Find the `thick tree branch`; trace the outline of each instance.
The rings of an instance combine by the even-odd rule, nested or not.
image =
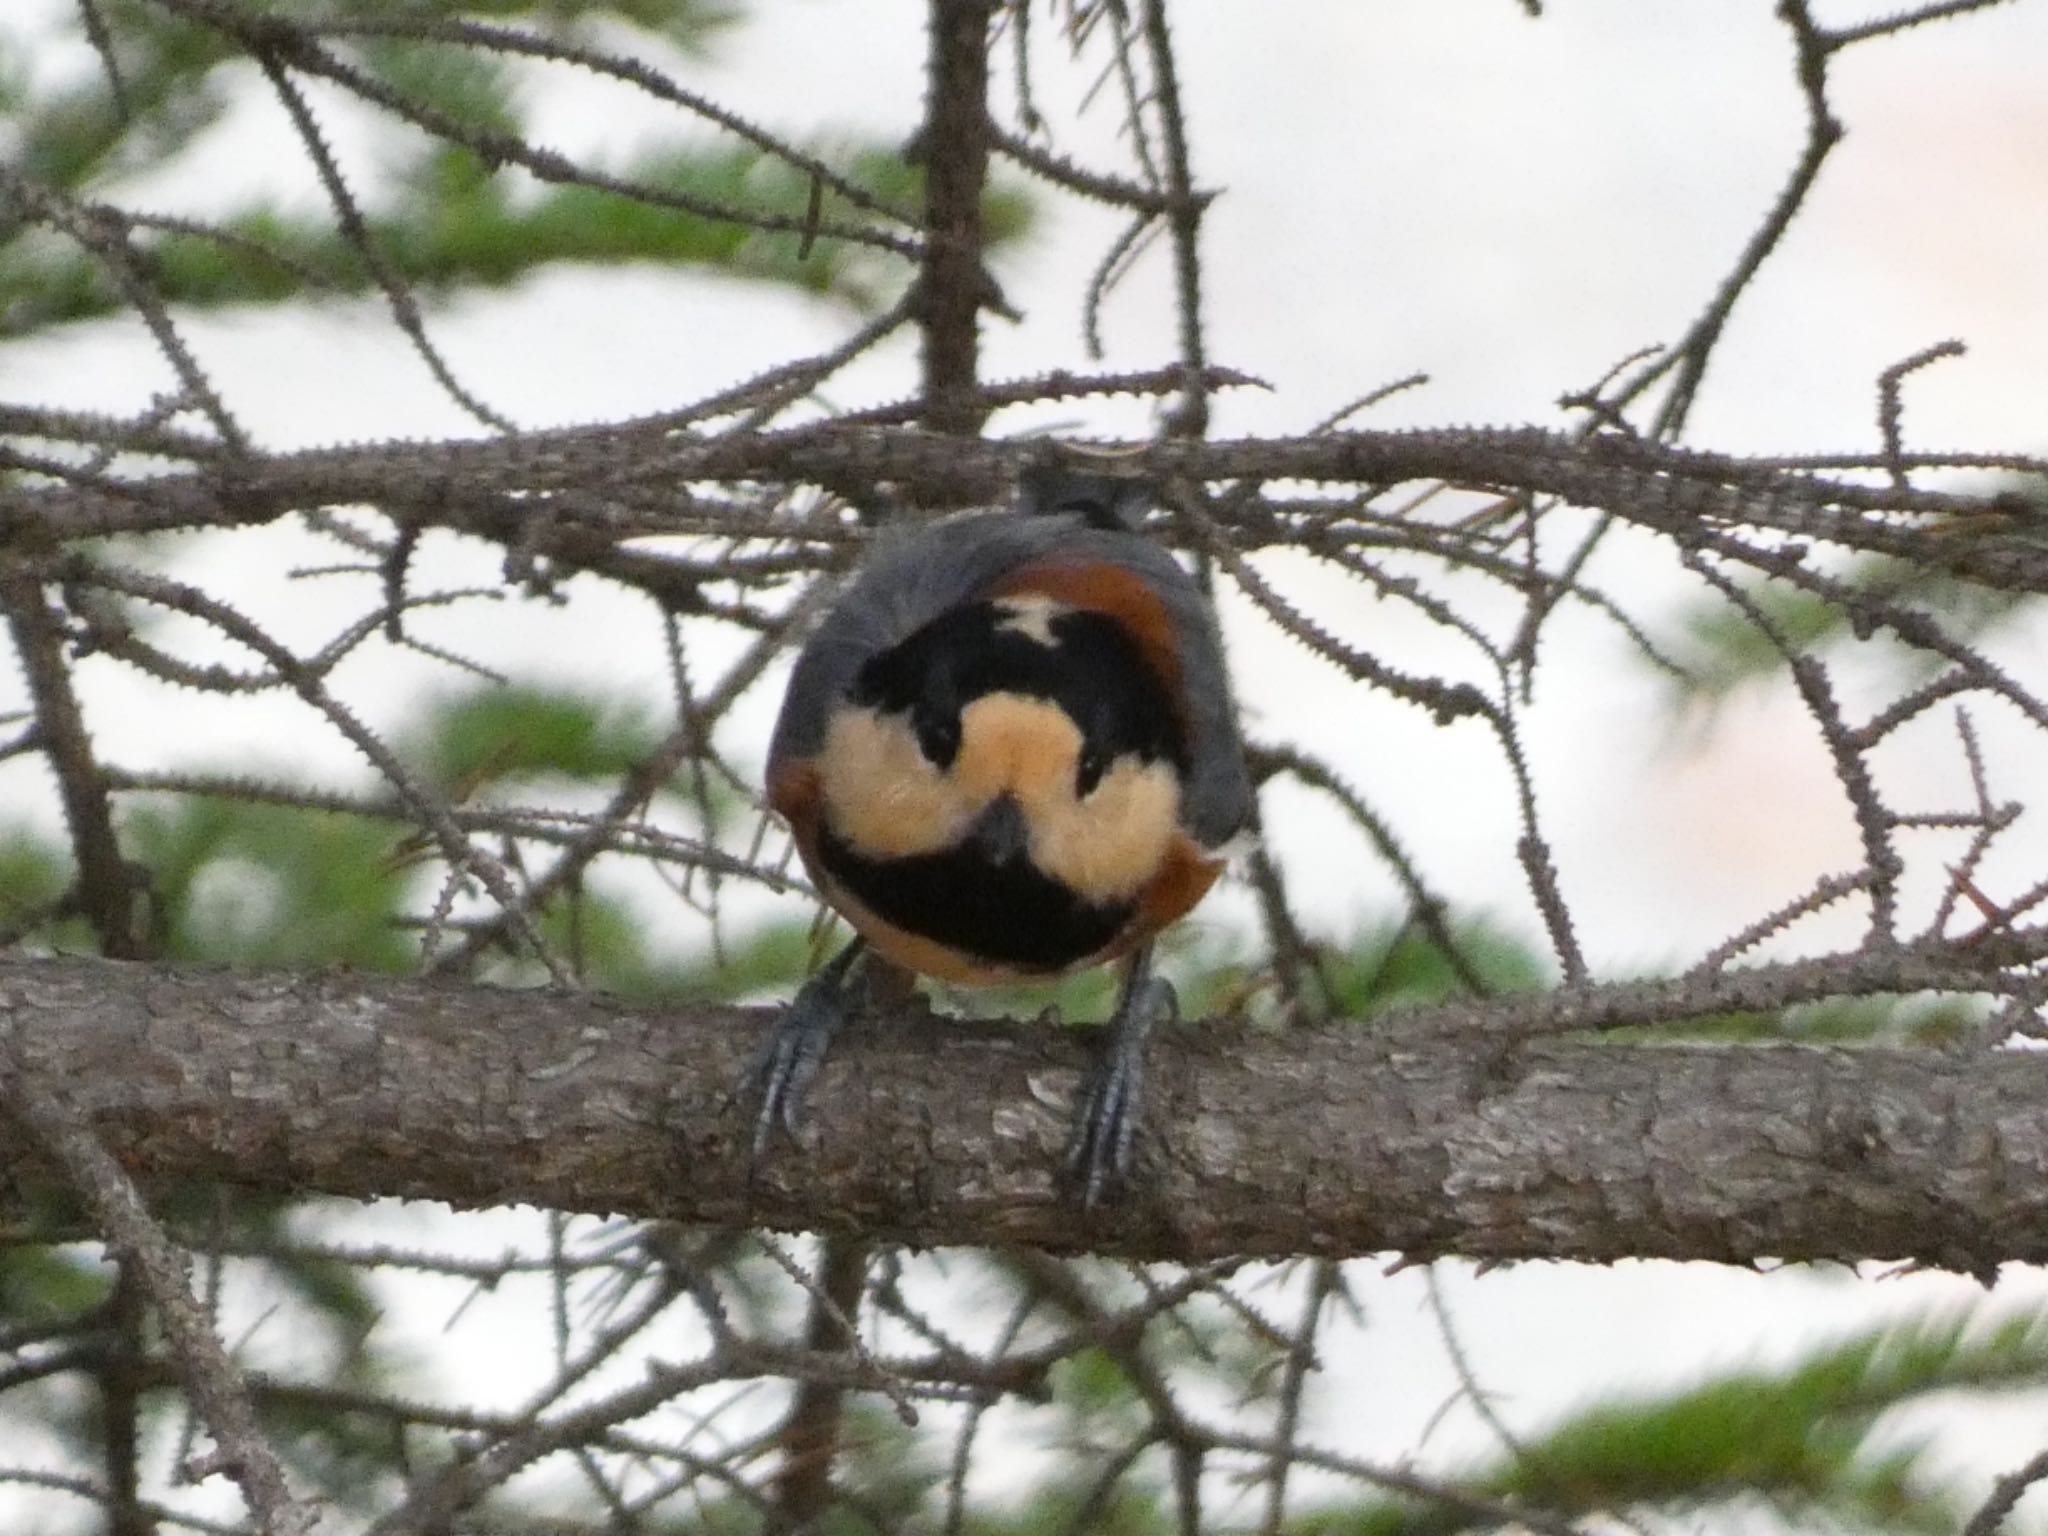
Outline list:
[[[1077,1032],[932,1020],[916,1007],[860,1024],[827,1063],[812,1096],[808,1151],[778,1145],[750,1187],[743,1154],[747,1115],[731,1094],[767,1020],[765,1011],[681,1004],[664,1011],[558,992],[510,992],[363,976],[207,973],[93,961],[0,963],[0,1045],[38,1079],[61,1081],[117,1159],[142,1178],[209,1176],[291,1191],[432,1198],[467,1207],[517,1202],[713,1222],[852,1231],[917,1245],[1013,1242],[1181,1261],[1238,1253],[1455,1253],[1481,1258],[1908,1259],[1985,1274],[2003,1260],[2048,1260],[2048,1059],[2029,1053],[1643,1045],[1517,1038],[1499,1026],[1514,1006],[1542,1015],[1544,997],[1418,1010],[1338,1031],[1256,1034],[1222,1023],[1180,1028],[1155,1049],[1152,1105],[1129,1198],[1088,1225],[1054,1181],[1071,1099],[1091,1044]],[[48,1167],[33,1135],[0,1123],[0,1204],[18,1204]]]

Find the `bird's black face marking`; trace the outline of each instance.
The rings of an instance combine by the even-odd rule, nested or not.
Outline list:
[[[961,741],[961,724],[958,704],[938,699],[921,699],[910,707],[910,721],[920,749],[928,761],[940,769],[949,768],[957,756]]]
[[[1084,743],[1077,793],[1090,793],[1112,760],[1128,754],[1147,762],[1166,760],[1185,771],[1186,748],[1181,721],[1165,689],[1128,631],[1109,615],[1085,609],[1020,610],[1018,604],[997,600],[967,604],[945,613],[863,666],[850,692],[851,702],[888,714],[907,714],[925,757],[938,768],[950,767],[959,749],[961,708],[976,698],[1003,691],[1056,703],[1079,727]]]
[[[880,754],[831,786],[817,854],[826,872],[871,911],[897,927],[984,962],[1027,972],[1061,972],[1109,947],[1134,919],[1136,894],[1158,854],[1121,818],[1116,832],[1139,845],[1127,869],[1116,863],[1118,838],[1097,836],[1074,826],[1080,804],[1123,771],[1122,790],[1170,819],[1172,800],[1145,799],[1127,776],[1138,767],[1167,763],[1174,774],[1186,769],[1185,731],[1169,693],[1129,631],[1111,615],[1027,595],[966,604],[942,615],[863,666],[848,694],[853,709],[902,725],[931,771],[928,780],[887,764],[888,731],[859,725],[847,740],[880,743]],[[1049,718],[1041,736],[1004,736],[1030,720],[1034,708]],[[1044,744],[1035,766],[1010,754],[1025,739]],[[951,803],[964,818],[942,833]],[[1065,778],[1037,777],[1046,765]]]
[[[1085,798],[1098,787],[1109,765],[1111,755],[1100,746],[1092,744],[1085,745],[1077,762],[1075,793],[1079,797]]]
[[[1133,919],[1134,903],[1095,906],[1041,872],[1023,855],[992,864],[972,843],[934,853],[894,859],[866,859],[827,827],[818,849],[825,868],[863,903],[898,926],[976,958],[1028,972],[1058,974],[1108,946]]]

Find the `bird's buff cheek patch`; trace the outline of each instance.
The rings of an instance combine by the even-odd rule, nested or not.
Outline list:
[[[1032,818],[1031,859],[1043,872],[1094,904],[1108,905],[1130,900],[1158,874],[1176,830],[1179,795],[1177,778],[1165,763],[1144,764],[1128,758],[1117,761],[1088,798],[1049,804]]]
[[[925,757],[906,721],[857,707],[835,713],[817,764],[822,812],[832,831],[860,856],[876,861],[941,853],[959,844],[973,820],[999,794],[1013,794],[1027,814],[1031,863],[1090,905],[1109,907],[1130,901],[1158,875],[1175,834],[1179,807],[1179,783],[1171,766],[1125,758],[1114,763],[1090,796],[1077,800],[1073,786],[1081,733],[1056,705],[999,693],[974,701],[962,713],[962,746],[952,770],[942,772]]]
[[[819,760],[820,791],[825,813],[835,833],[869,858],[899,858],[939,851],[959,841],[975,809],[958,787],[927,760],[903,719],[883,717],[868,709],[844,708],[832,717]]]

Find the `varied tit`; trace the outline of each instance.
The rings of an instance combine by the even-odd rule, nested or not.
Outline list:
[[[1133,526],[1151,498],[1142,486],[1104,476],[1049,470],[1026,476],[1016,511],[968,513],[885,535],[800,653],[769,751],[768,802],[786,821],[816,887],[858,936],[801,990],[756,1066],[756,1157],[777,1118],[793,1130],[805,1089],[848,1010],[847,979],[866,951],[908,970],[968,985],[1042,979],[1129,956],[1106,1054],[1082,1103],[1068,1160],[1089,1205],[1126,1166],[1136,1121],[1144,1035],[1175,1004],[1170,986],[1149,974],[1150,941],[1207,893],[1250,812],[1251,787],[1231,712],[1214,615],[1190,576]]]

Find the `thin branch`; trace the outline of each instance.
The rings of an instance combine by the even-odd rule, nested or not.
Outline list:
[[[1147,56],[1153,80],[1163,158],[1166,223],[1172,237],[1179,349],[1187,377],[1185,391],[1172,416],[1169,428],[1175,435],[1198,439],[1206,434],[1210,406],[1202,382],[1209,364],[1203,328],[1199,240],[1201,217],[1207,200],[1197,195],[1192,184],[1187,129],[1164,0],[1143,0],[1143,25]]]
[[[1260,1527],[1261,1536],[1279,1536],[1285,1518],[1287,1485],[1294,1462],[1292,1450],[1298,1439],[1308,1377],[1317,1366],[1315,1347],[1320,1333],[1324,1308],[1343,1286],[1341,1267],[1326,1259],[1316,1259],[1309,1263],[1307,1288],[1297,1325],[1288,1339],[1281,1380],[1276,1393],[1277,1409],[1273,1435],[1277,1453],[1269,1464],[1264,1515]]]
[[[35,709],[37,745],[46,753],[57,780],[77,868],[76,905],[90,923],[104,955],[135,960],[150,951],[146,895],[122,853],[108,798],[108,790],[74,686],[61,623],[35,574],[19,566],[0,566],[0,610],[4,610]]]
[[[185,404],[205,414],[228,449],[242,453],[250,448],[249,439],[200,366],[149,278],[148,266],[129,241],[129,225],[124,216],[109,217],[72,202],[64,193],[39,183],[0,161],[0,193],[17,205],[26,219],[58,230],[99,259],[105,271],[149,333],[180,382]]]
[[[24,1067],[17,1056],[9,1070],[8,1108],[62,1168],[121,1263],[133,1266],[180,1362],[186,1387],[217,1442],[212,1466],[234,1479],[265,1536],[311,1536],[316,1514],[292,1495],[277,1457],[261,1434],[241,1371],[224,1349],[189,1287],[185,1259],[152,1216],[131,1179],[53,1083]]]
[[[1650,435],[1663,440],[1681,436],[1719,339],[1740,298],[1779,245],[1817,181],[1825,160],[1846,131],[1829,108],[1827,72],[1831,40],[1813,19],[1806,0],[1779,0],[1777,13],[1793,35],[1796,76],[1807,112],[1807,136],[1801,154],[1779,195],[1732,268],[1682,340],[1620,387],[1614,399],[1625,406],[1666,373],[1676,373],[1655,415]]]
[[[840,1455],[845,1392],[842,1385],[813,1380],[799,1383],[778,1434],[783,1458],[776,1482],[776,1506],[779,1517],[798,1530],[822,1519],[834,1500],[834,1473]],[[812,1351],[861,1347],[858,1323],[873,1248],[855,1236],[833,1235],[822,1240],[817,1278],[806,1277],[811,1299],[803,1340]]]
[[[97,0],[76,0],[88,41],[97,56],[117,113],[124,123],[132,119],[134,110],[128,85],[104,14]]]
[[[1946,20],[2008,2],[2006,0],[1943,0],[1937,3],[1883,17],[1855,26],[1834,29],[1825,35],[1829,49],[1837,49],[1874,38],[1893,35],[1929,22]]]
[[[135,598],[198,618],[262,656],[304,701],[324,716],[374,767],[434,837],[452,873],[475,875],[498,903],[508,923],[559,983],[567,984],[504,866],[465,837],[442,803],[327,687],[321,664],[307,664],[242,614],[184,583],[107,566],[80,555],[60,558],[54,572],[62,580]]]
[[[468,149],[485,165],[517,164],[543,183],[585,186],[639,202],[756,229],[840,240],[885,250],[913,261],[921,255],[918,242],[885,230],[833,220],[821,221],[718,202],[671,188],[636,182],[578,165],[561,153],[535,146],[514,134],[458,121],[430,103],[405,95],[320,47],[288,18],[244,11],[225,0],[155,0],[160,5],[231,36],[255,55],[273,53],[303,72],[332,80],[349,92],[436,137]]]
[[[1958,1536],[1995,1536],[2027,1490],[2048,1476],[2048,1450],[2043,1450],[2017,1469],[1999,1479],[1992,1492],[1962,1528]]]
[[[515,430],[513,423],[478,399],[460,381],[428,335],[418,302],[409,284],[383,253],[355,200],[309,106],[281,60],[269,51],[258,51],[257,62],[289,116],[295,132],[326,193],[345,242],[354,249],[384,295],[395,322],[446,394],[481,424],[506,433]]]
[[[1904,453],[1902,420],[1901,383],[1907,375],[1940,360],[1962,356],[1967,351],[1962,341],[1952,338],[1919,351],[1887,367],[1879,376],[1879,424],[1887,465],[1894,484],[1904,486],[1907,473],[1900,463]]]
[[[917,139],[917,155],[926,165],[925,248],[915,304],[921,332],[922,395],[926,425],[938,432],[968,434],[977,431],[986,410],[977,402],[979,325],[982,310],[996,300],[993,282],[986,269],[981,207],[989,155],[988,44],[992,0],[930,0],[927,111]]]
[[[639,59],[582,45],[563,37],[540,35],[460,17],[417,17],[378,15],[369,17],[339,16],[291,20],[292,27],[308,36],[406,38],[468,47],[496,55],[519,55],[572,66],[627,83],[651,97],[682,108],[785,163],[855,207],[907,226],[914,221],[908,212],[893,207],[869,189],[845,177],[830,164],[750,122]]]

